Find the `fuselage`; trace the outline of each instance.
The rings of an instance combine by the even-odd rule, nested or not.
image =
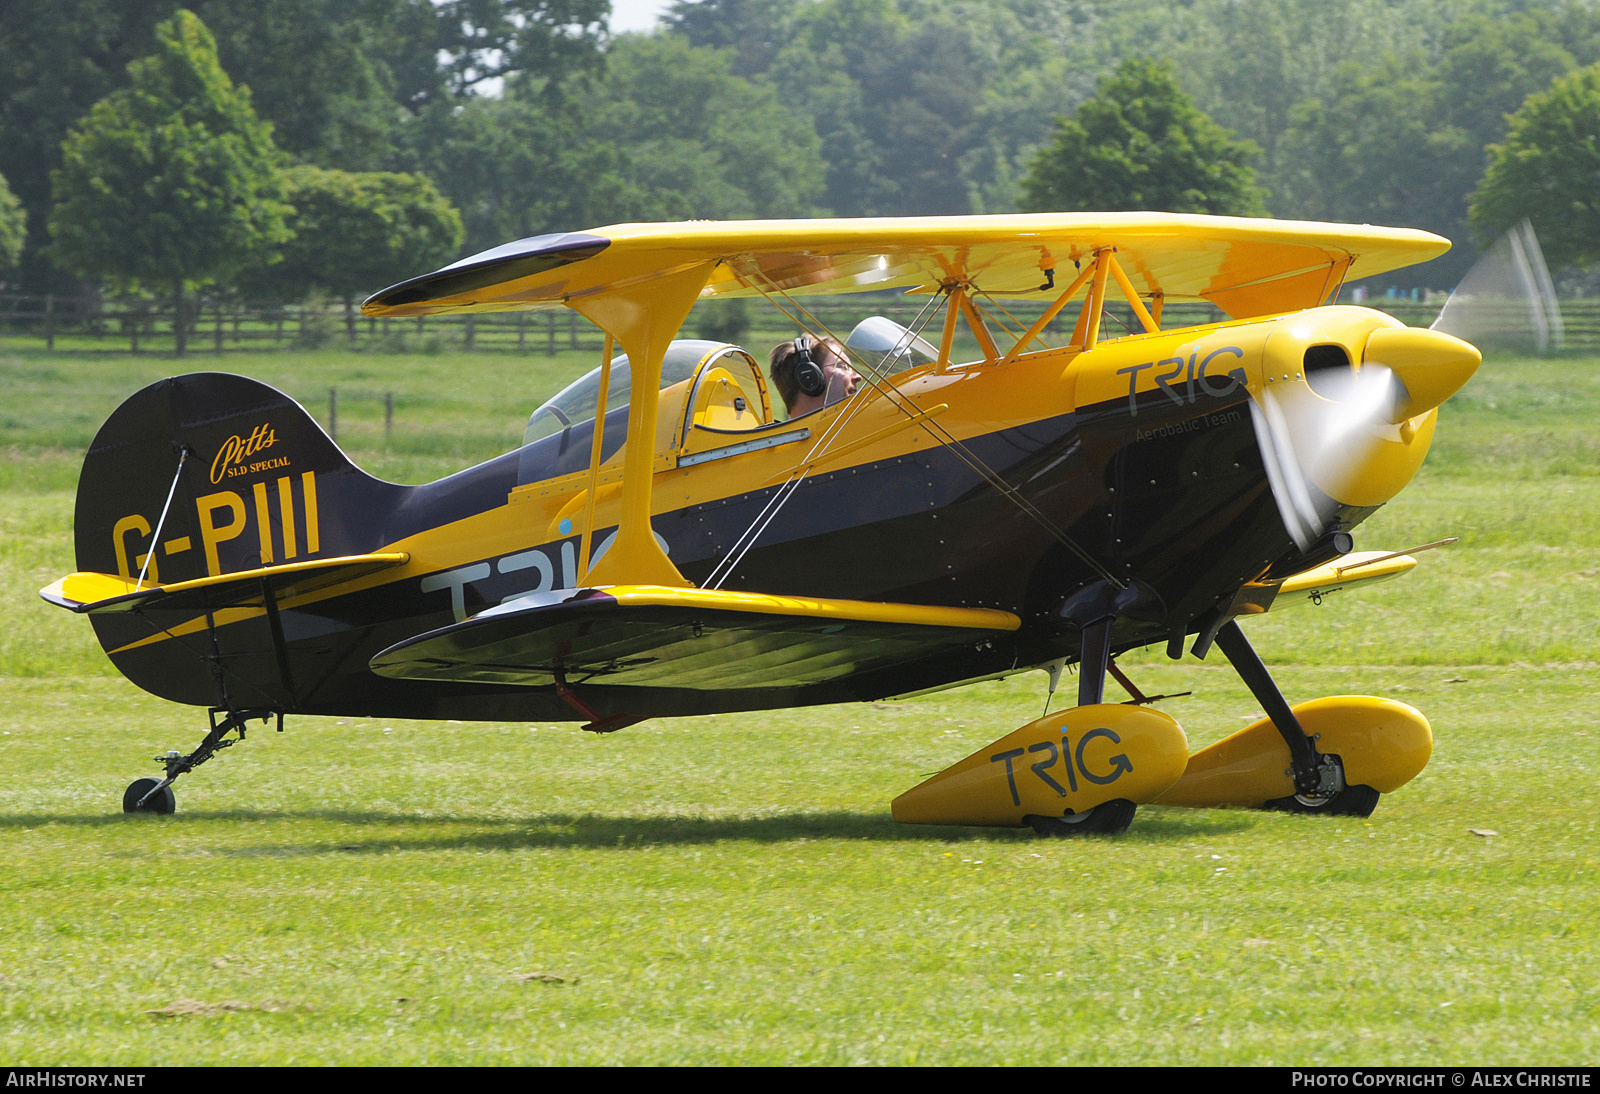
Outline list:
[[[1124,337],[1090,349],[1041,350],[1015,359],[901,371],[820,412],[695,444],[662,413],[652,493],[653,531],[689,582],[768,593],[1001,609],[1021,616],[1022,628],[985,648],[808,690],[805,695],[589,685],[594,707],[669,715],[884,697],[1078,656],[1078,632],[1059,612],[1072,593],[1109,577],[1144,593],[1113,631],[1115,649],[1183,639],[1224,617],[1248,583],[1310,565],[1308,533],[1352,528],[1409,482],[1427,451],[1436,412],[1431,407],[1402,423],[1366,422],[1330,480],[1326,454],[1295,471],[1295,447],[1327,401],[1308,384],[1311,366],[1360,368],[1367,336],[1396,322],[1364,308],[1319,308],[1286,316]],[[603,466],[592,476],[569,435],[545,440],[424,487],[379,483],[326,453],[312,423],[278,415],[275,437],[285,464],[239,459],[243,471],[204,485],[213,512],[240,514],[224,535],[200,506],[193,554],[162,559],[170,579],[258,567],[265,555],[308,554],[313,526],[320,555],[405,551],[407,564],[283,604],[280,620],[296,687],[284,693],[261,608],[232,608],[213,619],[220,657],[233,657],[241,702],[309,713],[544,720],[575,717],[550,689],[383,679],[366,667],[386,647],[529,593],[576,586],[587,519],[596,554],[617,524],[626,410],[607,416]],[[203,658],[210,631],[205,618],[176,625],[95,617],[98,634],[120,669],[146,689],[182,702],[217,705],[216,677]],[[116,502],[79,503],[80,569],[133,564],[139,525],[110,520]],[[124,507],[151,527],[166,479]],[[242,439],[249,412],[240,411],[226,430]]]

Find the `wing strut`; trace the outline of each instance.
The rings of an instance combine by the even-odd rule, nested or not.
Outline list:
[[[951,298],[959,308],[978,341],[986,363],[992,363],[1000,359],[1000,354],[992,336],[982,318],[962,287],[958,286],[950,291]]]
[[[958,309],[950,306],[947,310],[943,327],[937,367],[941,370],[949,366],[957,322]]]
[[[1103,316],[1106,283],[1113,258],[1111,248],[1102,248],[1095,251],[1094,275],[1090,283],[1089,293],[1074,332],[1073,343],[1081,346],[1084,352],[1093,350],[1098,342],[1100,326]]]
[[[690,585],[656,542],[651,525],[655,429],[658,417],[660,377],[664,354],[708,280],[716,263],[707,261],[679,268],[664,276],[586,296],[568,298],[568,305],[615,338],[629,358],[631,367],[630,409],[617,539],[587,577],[588,584],[657,584],[684,588]]]
[[[1067,288],[1044,312],[1038,320],[1018,339],[1016,343],[1003,359],[1002,363],[1010,362],[1023,353],[1026,349],[1049,324],[1093,275],[1095,266],[1091,265],[1088,269],[1082,271]]]
[[[1107,256],[1111,273],[1146,333],[1156,333],[1159,329],[1159,325],[1141,301],[1137,292],[1127,275],[1113,254]]]
[[[1093,349],[1098,340],[1100,323],[1103,315],[1107,279],[1114,280],[1146,333],[1154,333],[1160,330],[1160,314],[1165,297],[1159,291],[1152,294],[1153,311],[1145,306],[1132,282],[1115,257],[1115,248],[1096,249],[1094,263],[1084,270],[1028,330],[1021,335],[1001,363],[1008,363],[1024,353],[1085,283],[1092,282],[1073,334],[1073,343],[1085,350]]]
[[[581,587],[586,582],[589,569],[594,514],[599,483],[599,473],[602,460],[602,442],[609,395],[611,365],[614,349],[614,337],[608,332],[604,339],[600,380],[591,454],[589,484],[588,484],[578,565],[578,583]]]

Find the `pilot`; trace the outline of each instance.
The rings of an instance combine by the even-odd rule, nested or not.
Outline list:
[[[817,339],[802,333],[797,339],[780,343],[771,351],[769,374],[787,409],[789,418],[799,417],[854,394],[862,377],[850,366],[847,351],[835,338]]]

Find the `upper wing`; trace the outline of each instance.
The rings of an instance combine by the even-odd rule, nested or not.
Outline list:
[[[1019,617],[1004,611],[775,596],[751,593],[652,586],[614,586],[598,590],[531,595],[458,624],[409,639],[379,653],[369,662],[376,673],[395,678],[547,686],[557,682],[701,689],[800,688],[961,648],[1019,628]]]
[[[1041,284],[1062,270],[1061,288],[1071,281],[1072,267],[1102,248],[1115,247],[1119,263],[1140,293],[1211,302],[1233,318],[1272,314],[1323,304],[1345,279],[1365,277],[1436,257],[1450,248],[1447,239],[1411,229],[1160,213],[1066,213],[987,216],[622,224],[585,232],[532,237],[499,247],[374,294],[362,307],[370,316],[413,316],[445,312],[509,310],[560,304],[717,262],[704,294],[745,296],[776,289],[791,293],[832,293],[894,288],[930,292],[949,282],[964,282],[991,296],[1052,299],[1057,294]]]

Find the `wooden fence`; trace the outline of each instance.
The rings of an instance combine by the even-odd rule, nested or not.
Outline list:
[[[203,300],[190,311],[188,345],[193,354],[220,354],[244,351],[348,348],[365,352],[413,353],[476,352],[554,355],[564,351],[599,352],[603,334],[577,314],[566,309],[410,319],[367,319],[339,304],[286,306]],[[175,344],[173,311],[152,301],[82,296],[0,294],[0,347],[39,348],[68,353],[172,353]],[[801,299],[817,325],[844,336],[861,317],[875,313],[912,325],[929,301],[928,297],[871,293]],[[1566,353],[1600,354],[1600,297],[1562,301]],[[756,349],[793,335],[793,323],[761,300],[746,301],[747,326],[738,339]],[[1445,299],[1437,292],[1428,300],[1376,297],[1363,301],[1414,326],[1428,326]],[[1174,327],[1210,322],[1224,317],[1204,303],[1169,305],[1162,325]],[[1006,315],[987,309],[1005,326],[1031,324],[1040,314],[1047,301],[1005,303]],[[1110,332],[1135,327],[1125,305],[1108,305]],[[1051,325],[1058,338],[1076,317],[1071,307]],[[703,328],[698,310],[685,325],[684,337],[698,336]],[[1506,325],[1514,328],[1523,317],[1508,311]],[[935,322],[927,335],[936,342],[939,328]],[[727,321],[726,312],[710,316]]]
[[[188,348],[195,353],[348,347],[367,351],[411,352],[477,351],[555,354],[565,349],[600,348],[600,332],[574,312],[508,313],[474,316],[445,316],[400,320],[367,319],[341,305],[264,305],[245,302],[203,300],[188,311]],[[137,353],[171,353],[175,345],[175,313],[171,307],[144,300],[111,300],[95,297],[0,295],[0,341],[40,343],[54,351]]]

